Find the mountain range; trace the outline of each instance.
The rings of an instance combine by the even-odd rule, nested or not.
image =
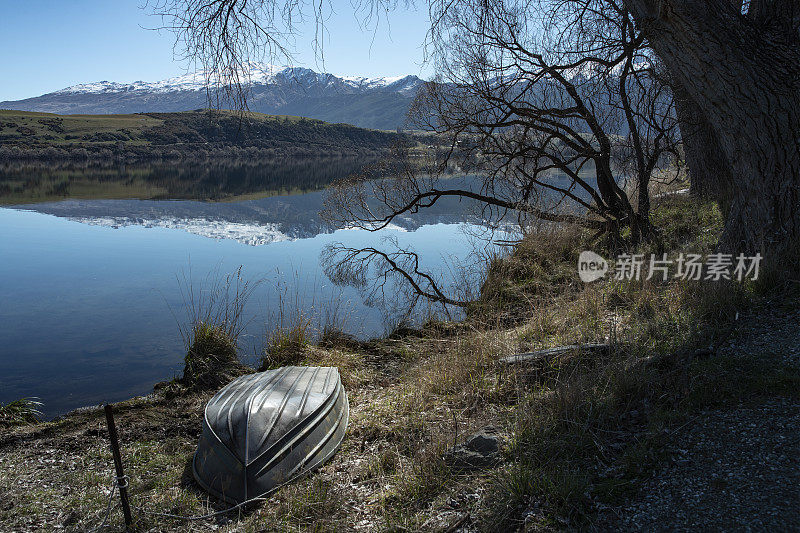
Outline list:
[[[361,127],[386,130],[403,127],[410,103],[423,81],[416,76],[379,77],[339,76],[298,67],[277,67],[257,64],[241,77],[249,80],[247,103],[250,110],[267,114],[302,116],[334,123],[346,123]],[[209,93],[205,73],[199,72],[155,82],[138,81],[130,83],[104,81],[75,85],[47,94],[15,101],[0,101],[0,109],[33,111],[63,114],[115,114],[183,111],[209,107]]]

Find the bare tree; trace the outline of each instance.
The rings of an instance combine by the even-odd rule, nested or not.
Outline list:
[[[618,237],[621,229],[631,227],[634,242],[651,235],[648,188],[658,164],[677,153],[677,131],[671,95],[658,75],[658,65],[624,7],[598,0],[565,0],[550,3],[464,2],[435,14],[432,39],[436,64],[445,82],[425,95],[418,117],[431,117],[425,125],[449,137],[453,156],[475,161],[490,171],[490,180],[499,179],[520,192],[521,205],[548,194],[558,207],[567,203],[584,211],[582,225],[603,228]],[[555,172],[566,179],[552,180]]]
[[[621,7],[610,8],[604,1],[560,1],[558,10],[523,9],[498,1],[465,3],[436,17],[435,54],[439,79],[426,85],[413,106],[411,118],[416,128],[434,132],[427,159],[415,149],[401,148],[379,169],[341,181],[329,190],[324,215],[332,222],[374,231],[452,196],[471,201],[478,207],[480,222],[499,226],[510,217],[522,226],[534,219],[578,225],[595,230],[595,237],[608,233],[613,243],[621,243],[624,229],[629,228],[632,242],[653,238],[656,232],[649,222],[649,188],[660,167],[669,162],[674,170],[679,155],[677,121],[670,92],[628,13]],[[339,277],[347,267],[358,273],[363,284],[364,267],[382,260],[388,272],[401,273],[420,295],[445,303],[456,303],[419,272],[418,261],[405,273],[391,257],[374,249],[357,250],[340,248],[340,261],[335,270]],[[471,180],[452,179],[448,171],[453,168],[476,177]],[[410,258],[406,249],[398,257]]]
[[[677,155],[677,122],[668,88],[658,70],[659,65],[624,6],[601,0],[563,0],[556,2],[518,3],[513,0],[490,2],[476,1],[451,3],[432,13],[431,52],[440,76],[420,93],[411,114],[415,127],[436,133],[431,142],[443,148],[421,166],[417,151],[400,150],[379,172],[366,173],[335,185],[326,203],[328,219],[341,224],[373,230],[384,228],[396,219],[450,197],[469,199],[481,206],[481,220],[498,224],[511,215],[520,223],[532,218],[593,228],[598,236],[608,233],[617,244],[628,227],[633,242],[653,237],[654,231],[649,221],[649,186],[660,164]],[[363,275],[358,260],[371,266],[381,259],[387,270],[404,277],[419,295],[449,304],[457,303],[421,273],[410,250],[386,253],[371,249],[361,250],[341,250],[342,260]],[[481,176],[468,187],[457,187],[445,172],[451,168]],[[342,279],[340,265],[335,276]]]
[[[328,200],[328,216],[341,224],[356,224],[365,229],[381,229],[395,218],[431,205],[442,198],[454,196],[475,200],[501,218],[508,210],[550,221],[576,224],[602,232],[609,231],[618,241],[623,228],[631,228],[634,242],[652,236],[653,230],[649,222],[649,186],[659,167],[678,156],[677,122],[670,92],[658,75],[657,65],[624,9],[609,10],[603,1],[562,1],[560,11],[519,10],[498,2],[475,2],[437,18],[437,81],[426,84],[416,101],[410,117],[416,127],[438,134],[431,142],[444,144],[432,162],[420,166],[417,153],[406,150],[394,155],[403,162],[380,170],[393,178],[377,179],[375,173],[354,177],[336,185]],[[468,189],[454,187],[446,172],[452,167],[481,176],[479,186]]]
[[[768,251],[775,261],[793,252],[800,233],[800,144],[797,134],[800,129],[800,7],[795,0],[602,0],[611,9],[627,8],[652,51],[663,61],[672,86],[681,96],[682,116],[692,116],[692,123],[683,124],[688,133],[693,124],[695,133],[685,135],[688,144],[687,157],[694,177],[719,189],[731,181],[728,213],[721,248],[745,252]],[[313,11],[324,4],[292,0],[214,0],[206,3],[195,0],[164,0],[166,6],[183,10],[165,9],[161,12],[174,18],[177,32],[186,31],[190,44],[200,28],[209,28],[208,46],[189,47],[189,51],[210,57],[226,57],[226,50],[236,54],[230,39],[213,40],[214,35],[231,35],[234,41],[256,36],[260,43],[286,44],[278,28],[259,22],[259,30],[247,32],[248,23],[237,24],[229,12],[247,13],[249,9],[264,9],[267,21],[292,22],[292,14],[304,7]],[[465,9],[475,0],[428,0],[434,37],[442,37],[434,29],[453,12]],[[371,13],[389,12],[398,3],[392,0],[367,0],[355,4]],[[538,0],[517,5],[556,9],[572,0]],[[719,162],[729,166],[718,188],[715,173],[708,171]],[[183,13],[206,12],[199,25],[190,17],[184,21]]]
[[[603,0],[584,4],[603,4],[606,10],[628,9],[649,48],[663,61],[667,77],[676,94],[686,146],[686,156],[697,190],[709,192],[721,202],[727,216],[720,249],[741,252],[770,251],[774,261],[794,252],[800,232],[800,144],[797,135],[800,125],[800,5],[795,0]],[[470,1],[456,2],[430,1],[435,30],[437,22],[462,9]],[[541,0],[533,3],[540,9],[556,12],[570,0]],[[524,8],[529,3],[517,2],[514,9]]]

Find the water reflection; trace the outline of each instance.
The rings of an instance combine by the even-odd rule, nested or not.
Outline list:
[[[144,165],[127,165],[83,168],[72,165],[35,167],[29,166],[0,166],[0,203],[5,205],[77,199],[185,199],[227,201],[256,198],[278,194],[298,193],[322,189],[333,181],[358,171],[374,161],[367,159],[327,157],[316,158],[276,159],[264,160],[161,163]]]
[[[114,200],[93,198],[68,198],[57,201],[40,201],[36,203],[17,203],[6,207],[39,212],[87,224],[117,228],[132,226],[176,229],[215,239],[230,239],[253,246],[288,240],[306,239],[335,230],[319,218],[325,195],[324,186],[363,167],[368,162],[340,161],[326,170],[312,165],[307,176],[297,166],[273,172],[270,167],[246,166],[176,169],[169,166],[162,175],[156,168],[148,168],[149,183],[165,183],[165,189],[189,191],[207,199],[211,187],[202,184],[213,182],[220,192],[212,191],[219,197],[226,195],[227,202],[189,200],[129,199]],[[396,217],[392,229],[413,231],[424,225],[469,222],[480,224],[474,202],[447,196],[420,212]],[[105,190],[99,178],[79,175],[69,182],[67,189],[84,190],[77,183],[94,182],[89,190],[97,196]],[[467,176],[448,179],[454,188],[470,188],[475,179]],[[49,176],[43,176],[27,194],[28,199],[44,183],[53,183]],[[124,180],[116,179],[111,182],[118,188]],[[300,172],[292,184],[291,171]],[[284,187],[265,191],[263,187]],[[170,193],[169,199],[180,195]],[[198,180],[192,181],[189,176],[196,176]],[[261,193],[243,193],[256,190]],[[36,198],[42,199],[50,196],[44,195]]]
[[[336,287],[327,281],[319,265],[320,251],[334,241],[350,246],[384,246],[387,235],[419,252],[426,270],[445,269],[448,261],[465,259],[473,249],[460,224],[470,219],[470,205],[455,200],[443,201],[417,214],[398,219],[395,227],[375,233],[351,230],[335,231],[318,218],[324,192],[318,189],[361,163],[340,161],[336,164],[281,169],[261,164],[219,167],[116,169],[96,169],[83,173],[79,169],[7,170],[2,176],[6,204],[10,198],[25,199],[0,210],[0,403],[28,395],[42,397],[48,417],[76,407],[149,393],[154,383],[181,373],[183,350],[175,320],[186,316],[176,277],[190,268],[197,280],[216,270],[225,274],[242,265],[247,276],[265,280],[247,308],[248,329],[242,340],[244,355],[254,358],[271,326],[280,293],[297,305],[322,313],[331,302],[343,310],[341,327],[364,338],[382,333],[385,325],[381,311],[364,306],[359,292],[347,287]],[[57,182],[69,196],[52,198]],[[137,190],[139,199],[114,199]],[[196,198],[227,198],[225,202],[200,201]],[[156,200],[180,195],[194,199]]]

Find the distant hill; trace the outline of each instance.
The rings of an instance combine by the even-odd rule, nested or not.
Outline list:
[[[392,130],[403,125],[411,101],[423,81],[415,76],[373,78],[342,76],[317,72],[304,68],[278,68],[267,65],[254,65],[248,75],[251,82],[248,99],[249,110],[266,114],[303,116],[334,123],[345,123],[365,128]],[[63,114],[119,114],[185,111],[209,107],[209,97],[203,73],[197,73],[155,82],[143,82],[123,83],[104,81],[73,86],[51,93],[21,100],[0,102],[0,109],[33,111]]]
[[[284,157],[326,157],[377,156],[384,152],[398,137],[396,133],[365,129],[345,124],[332,124],[304,117],[267,115],[251,112],[241,114],[236,112],[200,110],[191,112],[105,115],[60,115],[34,112],[0,111],[0,161],[47,162],[66,160],[101,160],[122,159],[129,161],[152,159],[258,157],[270,159]]]

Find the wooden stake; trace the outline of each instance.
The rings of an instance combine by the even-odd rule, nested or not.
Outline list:
[[[118,436],[113,416],[112,406],[107,403],[104,407],[109,433],[110,442],[115,465],[117,480],[121,480],[125,479],[120,450],[119,445]],[[132,525],[132,519],[128,496],[127,485],[126,479],[119,488],[119,492],[126,526]]]

